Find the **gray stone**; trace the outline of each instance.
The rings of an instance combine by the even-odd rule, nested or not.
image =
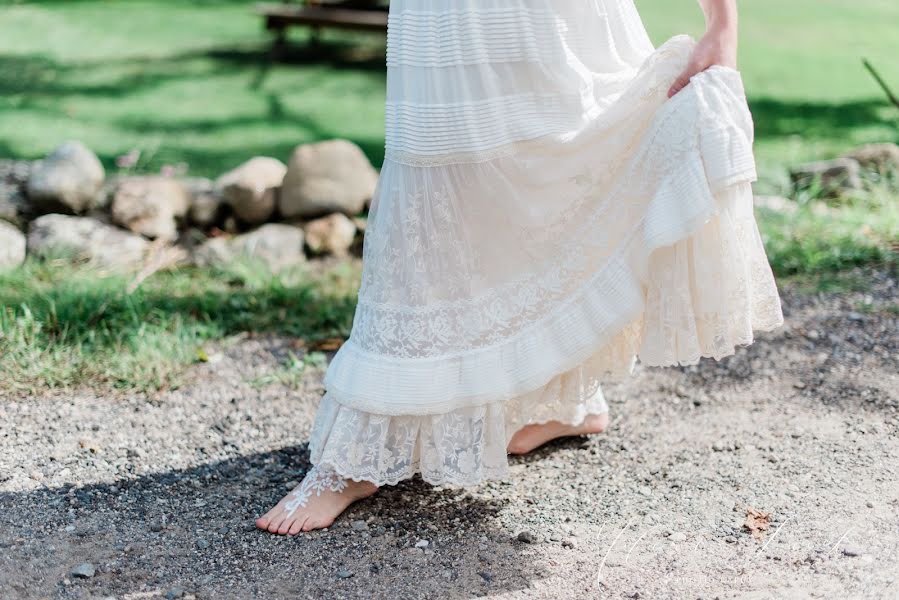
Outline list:
[[[215,183],[215,187],[225,202],[231,206],[236,216],[243,221],[250,224],[264,223],[272,216],[276,207],[278,192],[287,171],[287,166],[282,162],[274,158],[260,156],[251,159],[234,169],[222,175]]]
[[[539,543],[539,539],[537,535],[530,531],[525,530],[520,532],[517,536],[518,541],[525,543],[532,544]]]
[[[791,178],[796,189],[806,189],[814,185],[819,185],[823,194],[833,196],[845,191],[862,189],[861,167],[858,161],[850,158],[840,158],[831,160],[815,162],[802,165],[791,170]]]
[[[0,159],[0,220],[7,221],[22,229],[32,212],[26,196],[25,188],[32,169],[32,162],[24,160]]]
[[[221,237],[209,239],[194,250],[193,263],[199,266],[225,266],[238,260],[247,259],[259,261],[272,271],[276,273],[286,268],[305,262],[304,248],[304,236],[301,228],[289,225],[272,223],[264,225],[251,232],[229,238]]]
[[[11,224],[4,221],[0,221],[0,271],[15,268],[19,266],[24,262],[26,254],[26,237],[19,229]]]
[[[6,183],[24,187],[27,183],[34,165],[34,161],[13,159],[0,159],[0,181]]]
[[[168,591],[165,596],[167,600],[172,600],[184,597],[185,593],[183,589],[184,588],[176,587]]]
[[[28,212],[28,203],[22,188],[17,184],[0,181],[0,219],[8,222],[19,227],[23,226]]]
[[[338,578],[343,579],[349,578],[354,576],[354,573],[348,570],[343,569],[338,571],[336,575],[337,575]]]
[[[341,213],[334,213],[330,215],[312,220],[304,224],[303,228],[307,247],[315,254],[329,254],[339,256],[345,256],[353,245],[356,235],[356,226],[352,219]]]
[[[95,566],[91,563],[82,563],[72,568],[70,572],[70,576],[74,578],[91,578],[96,574],[96,570]]]
[[[184,186],[177,180],[161,176],[134,176],[122,178],[118,183],[112,199],[111,215],[114,222],[134,232],[150,238],[173,240],[177,237],[177,221],[186,215],[190,204],[189,196]]]
[[[668,538],[671,541],[676,543],[685,542],[687,538],[686,534],[682,532],[672,533]]]
[[[27,248],[29,253],[42,258],[66,258],[78,261],[85,261],[96,266],[112,268],[125,268],[138,266],[142,263],[148,244],[145,239],[89,217],[80,217],[56,214],[49,214],[38,218],[30,224],[27,240]]]
[[[96,155],[82,143],[77,141],[69,141],[56,148],[51,154],[33,167],[27,182],[27,193],[30,201],[44,212],[60,212],[81,213],[103,202],[100,193],[105,175],[103,167]]]
[[[864,169],[885,173],[899,171],[899,145],[893,143],[888,142],[884,143],[877,143],[867,144],[853,150],[845,155],[844,158],[856,160]]]
[[[315,217],[334,212],[341,212],[349,216],[358,214],[373,195],[379,175],[360,148],[350,141],[337,139],[318,143],[301,145],[295,149],[290,159],[280,195],[279,204],[281,214],[286,217]]]

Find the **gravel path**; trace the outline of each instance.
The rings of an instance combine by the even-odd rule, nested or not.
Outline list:
[[[252,521],[300,479],[308,466],[306,442],[320,389],[320,370],[308,374],[299,390],[250,382],[276,370],[293,343],[287,339],[244,337],[221,349],[219,360],[194,367],[184,388],[150,397],[97,395],[89,390],[5,399],[0,403],[0,598],[397,598],[452,597],[752,599],[899,598],[899,287],[895,273],[865,273],[865,292],[810,295],[784,289],[786,327],[726,360],[683,369],[641,370],[629,381],[605,387],[614,415],[608,434],[557,442],[513,464],[513,478],[462,491],[428,486],[417,479],[386,489],[354,507],[329,530],[286,539],[255,531]]]

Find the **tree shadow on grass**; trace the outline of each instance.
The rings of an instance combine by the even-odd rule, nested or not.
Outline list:
[[[776,98],[756,97],[749,100],[755,123],[756,136],[761,139],[768,139],[798,136],[811,140],[818,139],[835,139],[844,138],[853,131],[874,127],[881,127],[891,131],[894,138],[899,140],[899,112],[891,114],[891,107],[885,100],[875,99],[857,100],[835,103],[780,100]]]
[[[197,49],[155,57],[135,56],[99,60],[65,61],[41,54],[0,55],[0,96],[10,100],[0,104],[0,118],[14,121],[18,115],[29,113],[31,119],[44,118],[51,122],[81,120],[81,125],[121,131],[148,140],[165,139],[163,147],[153,152],[152,169],[166,163],[187,162],[195,173],[217,173],[234,166],[253,154],[277,156],[285,161],[297,143],[347,136],[359,145],[376,166],[383,161],[383,138],[359,139],[339,130],[343,122],[337,109],[328,109],[327,98],[334,96],[335,101],[363,102],[374,91],[384,88],[386,73],[382,48],[361,50],[347,40],[326,41],[315,47],[291,46],[285,55],[285,63],[274,64],[268,59],[269,45],[260,43]],[[225,104],[226,110],[186,118],[148,100],[158,90],[172,85],[176,91],[186,85],[190,94],[207,95],[215,105]],[[227,90],[240,83],[233,81],[223,84],[221,77],[244,79],[244,90],[231,108]],[[116,156],[132,148],[118,146],[111,151],[97,150],[104,165],[113,169]],[[123,115],[110,114],[106,107],[111,100],[131,103],[135,107]],[[239,138],[242,131],[249,142],[234,148],[207,140]],[[318,115],[289,107],[313,102]],[[280,70],[277,85],[267,84],[272,67]],[[296,66],[296,76],[286,77],[283,70]],[[191,136],[203,136],[204,142],[191,144]],[[268,130],[274,133],[267,139],[259,133]],[[381,130],[380,120],[372,129]],[[72,107],[78,108],[73,118]]]
[[[309,466],[305,445],[224,460],[190,468],[96,484],[0,493],[0,575],[6,592],[18,597],[54,596],[63,593],[95,597],[141,592],[162,595],[177,587],[206,597],[273,598],[311,597],[465,597],[526,589],[539,574],[532,554],[521,553],[523,545],[510,539],[496,518],[504,501],[478,498],[459,490],[434,488],[417,479],[382,488],[375,496],[355,504],[330,530],[286,538],[257,530],[253,522],[283,495],[291,480],[299,479]],[[485,576],[482,556],[505,556],[514,555],[498,576]],[[73,579],[67,574],[74,565],[91,562],[98,572],[89,579]],[[430,555],[414,545],[421,539],[430,539]],[[367,521],[362,531],[347,525],[355,520]]]
[[[260,43],[196,49],[160,56],[129,56],[93,60],[61,61],[43,54],[0,54],[0,95],[25,94],[35,97],[54,97],[75,95],[117,98],[141,92],[172,81],[187,80],[205,76],[216,76],[230,71],[251,75],[270,66],[268,46]],[[385,55],[377,48],[362,52],[350,43],[338,41],[311,46],[290,46],[279,64],[322,67],[339,70],[369,73],[378,84],[386,79]],[[92,78],[79,78],[74,75],[91,73]],[[249,77],[247,81],[248,86],[257,81],[257,77]],[[105,70],[112,76],[106,81],[102,76]]]

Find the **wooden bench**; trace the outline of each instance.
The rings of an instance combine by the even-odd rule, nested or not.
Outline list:
[[[308,0],[301,5],[287,2],[258,4],[255,11],[264,17],[266,28],[275,34],[275,49],[282,48],[286,42],[286,32],[290,27],[298,25],[312,27],[312,42],[317,43],[321,28],[326,27],[379,32],[387,32],[388,10],[386,5],[378,0]]]

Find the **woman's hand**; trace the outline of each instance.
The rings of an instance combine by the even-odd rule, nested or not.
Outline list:
[[[736,32],[729,29],[717,29],[708,31],[699,41],[693,51],[686,67],[673,83],[668,92],[668,98],[672,97],[688,84],[692,76],[709,68],[714,65],[720,65],[736,69],[737,59],[737,37]]]
[[[688,84],[692,76],[709,68],[714,65],[720,65],[736,69],[737,59],[737,8],[735,0],[699,0],[706,18],[707,32],[699,41],[693,51],[685,69],[677,78],[668,91],[669,98],[676,94]]]

